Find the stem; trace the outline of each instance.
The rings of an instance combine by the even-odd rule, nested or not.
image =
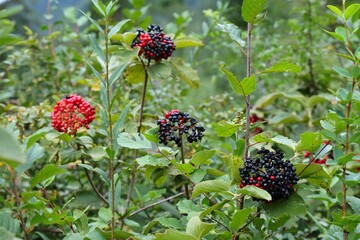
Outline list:
[[[105,38],[105,74],[106,88],[107,108],[109,124],[109,147],[111,152],[113,149],[113,128],[112,124],[111,103],[110,93],[109,72],[109,51],[108,47],[109,43],[108,34],[108,24],[109,20],[106,16],[104,34]],[[109,176],[111,183],[111,214],[112,212],[111,221],[111,240],[114,240],[115,226],[115,189],[114,172],[113,155],[112,153],[110,157],[109,155]]]
[[[310,79],[314,88],[318,88],[316,86],[314,72],[313,67],[313,63],[312,59],[313,55],[312,46],[312,19],[311,4],[310,0],[307,0],[308,8],[308,19],[309,23],[308,30],[308,49],[309,57],[308,62]]]
[[[246,122],[245,137],[245,141],[244,158],[245,160],[248,156],[249,152],[249,141],[250,135],[249,137],[250,127],[250,107],[251,109],[250,100],[250,95],[249,95],[245,97],[246,105]],[[252,45],[251,47],[252,27],[253,25],[250,23],[248,23],[248,28],[247,33],[248,31],[247,42],[247,76],[248,78],[251,74],[251,55]]]
[[[157,202],[150,204],[131,213],[128,217],[131,217],[141,212],[153,207],[157,205],[168,201],[178,197],[184,194],[184,192],[182,192],[177,194],[161,200]]]
[[[348,239],[347,238],[346,219],[346,207],[347,209],[346,202],[347,193],[346,178],[346,169],[347,171],[346,163],[344,163],[343,168],[343,174],[342,176],[343,180],[343,184],[342,188],[343,192],[343,203],[342,207],[344,222],[343,230],[343,234],[344,240]],[[349,150],[349,133],[350,127],[349,123],[347,123],[346,128],[345,151],[345,154],[348,154]],[[349,118],[350,116],[351,109],[352,103],[352,98],[350,98],[349,102],[347,105],[347,110],[346,117]],[[353,79],[351,92],[351,96],[354,91],[356,83],[356,81],[357,80]]]
[[[187,178],[186,181],[184,185],[186,198],[189,199],[190,199],[190,197],[188,185]],[[184,154],[183,143],[181,140],[181,158],[182,164],[185,164]]]
[[[13,169],[10,167],[8,167],[8,169],[10,173],[14,189],[13,191],[18,209],[18,216],[20,220],[21,226],[24,236],[23,235],[24,240],[27,240],[28,238],[26,230],[26,227],[24,219],[22,213],[21,206],[21,202],[18,194],[17,187],[16,179],[15,178]]]

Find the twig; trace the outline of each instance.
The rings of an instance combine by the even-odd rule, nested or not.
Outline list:
[[[211,217],[210,218],[210,219],[221,225],[221,226],[225,228],[228,232],[233,233],[233,231],[224,224],[216,219],[217,218]]]
[[[131,217],[141,212],[153,207],[157,205],[168,201],[178,197],[185,194],[184,192],[181,192],[177,194],[161,200],[159,201],[148,205],[135,211],[128,215],[128,217]]]

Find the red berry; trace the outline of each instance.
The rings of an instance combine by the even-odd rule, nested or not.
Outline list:
[[[310,156],[311,152],[309,151],[307,151],[304,153],[304,157],[307,158]]]
[[[257,177],[257,181],[259,182],[263,180],[262,179],[261,177]]]
[[[270,180],[275,180],[276,179],[275,176],[271,175],[273,176],[270,176]]]

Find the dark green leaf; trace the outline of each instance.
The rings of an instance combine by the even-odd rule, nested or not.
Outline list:
[[[89,35],[90,41],[93,49],[96,54],[100,57],[103,62],[106,62],[106,58],[104,52],[103,52],[95,38],[90,34]]]
[[[199,152],[198,152],[193,155],[190,161],[192,163],[197,166],[200,166],[202,164],[214,155],[215,151],[216,150],[204,150]]]
[[[305,202],[301,196],[294,192],[290,195],[288,199],[283,199],[277,200],[273,202],[265,202],[260,204],[263,209],[272,217],[278,218],[285,214],[289,215],[290,216],[302,216],[306,214]]]
[[[235,212],[231,219],[230,224],[230,228],[235,231],[237,232],[242,225],[247,221],[249,214],[253,211],[249,208],[243,208],[245,209],[238,210]]]
[[[110,88],[120,76],[128,65],[129,64],[125,63],[121,65],[110,75],[109,82]]]
[[[192,195],[192,198],[194,198],[204,193],[213,193],[218,192],[227,191],[230,185],[229,182],[228,182],[221,180],[207,180],[209,181],[204,181],[199,183],[195,185]]]
[[[330,186],[331,180],[331,178],[325,170],[324,170],[322,165],[315,164],[311,164],[311,165],[307,167],[307,164],[297,164],[293,166],[296,168],[296,172],[297,176],[301,179],[306,179],[312,184],[326,189]],[[302,173],[301,174],[301,175],[298,174]]]
[[[239,193],[261,199],[264,199],[268,201],[271,201],[272,199],[271,195],[266,191],[260,188],[254,186],[248,185],[239,190]]]
[[[301,71],[301,67],[291,63],[285,62],[280,62],[278,63],[277,63],[271,67],[261,72],[261,73],[265,73],[282,72],[288,72],[299,73]]]
[[[239,81],[237,77],[232,73],[225,68],[225,65],[221,65],[220,68],[221,71],[226,75],[229,82],[232,87],[236,93],[240,95],[247,96],[250,94],[254,91],[255,91],[256,85],[256,83],[255,76],[252,76],[244,78],[242,81]]]
[[[243,20],[249,23],[254,24],[256,19],[257,15],[262,12],[264,8],[267,1],[265,0],[244,0],[242,4],[242,9],[241,7]]]
[[[43,181],[49,178],[62,173],[66,172],[66,170],[57,166],[53,164],[48,164],[35,175],[30,181],[30,186],[33,187]]]

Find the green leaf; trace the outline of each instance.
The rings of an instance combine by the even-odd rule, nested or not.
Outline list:
[[[158,158],[152,155],[147,155],[136,159],[135,161],[139,164],[139,167],[143,167],[148,165],[149,166],[153,166],[164,167],[169,165],[170,163],[167,159],[163,158]]]
[[[278,63],[277,63],[271,67],[261,72],[261,73],[265,73],[282,72],[288,72],[299,73],[301,71],[301,67],[291,63],[285,62],[280,62]]]
[[[228,190],[230,183],[222,180],[207,180],[209,181],[204,181],[199,183],[195,185],[192,195],[192,198],[194,198],[204,193],[210,193],[226,191]]]
[[[100,34],[104,36],[104,34],[103,30],[98,23],[85,13],[79,9],[80,12],[87,18],[88,18],[93,25],[96,26],[96,27],[98,30]]]
[[[42,159],[45,155],[45,150],[40,144],[36,143],[26,151],[27,161],[25,164],[18,165],[16,169],[19,172],[23,172],[31,168],[37,160]]]
[[[208,208],[199,215],[200,219],[201,219],[210,214],[214,211],[220,208],[230,201],[231,200],[223,200],[223,201],[216,204]]]
[[[197,239],[190,235],[185,233],[170,229],[168,229],[163,233],[158,233],[154,236],[156,236],[154,240],[168,240],[172,239],[181,240],[197,240]]]
[[[307,164],[295,164],[294,167],[295,167],[297,176],[301,179],[306,179],[312,184],[319,187],[327,189],[330,185],[332,179],[325,170],[324,170],[322,165],[314,164],[312,164],[307,167]],[[301,174],[301,175],[298,174],[302,173]]]
[[[134,101],[130,101],[125,107],[121,113],[121,114],[117,120],[113,128],[113,136],[115,140],[114,143],[114,147],[116,152],[118,151],[120,146],[116,140],[118,138],[120,131],[120,130],[124,124],[126,120],[126,118],[129,112],[129,110],[133,102]]]
[[[202,164],[214,155],[215,151],[216,150],[204,150],[199,152],[198,152],[193,155],[190,161],[192,163],[197,166],[200,166]]]
[[[102,16],[106,16],[106,15],[103,8],[101,7],[98,1],[99,0],[91,0],[94,5],[99,12]]]
[[[334,32],[326,31],[328,30],[323,29],[323,31],[335,38],[342,42],[346,41],[345,40],[342,36]]]
[[[299,143],[296,145],[296,149],[299,153],[300,152],[304,150],[309,150],[307,151],[313,152],[318,148],[320,147],[323,141],[322,139],[322,135],[318,132],[306,132],[301,134]]]
[[[202,210],[201,208],[196,205],[195,204],[193,201],[186,199],[179,201],[176,205],[179,211],[184,214],[189,214],[195,212],[201,212]]]
[[[197,239],[200,240],[215,227],[215,224],[208,223],[202,222],[198,216],[193,216],[189,221],[187,224],[186,231],[186,233],[193,236]]]
[[[287,146],[293,150],[294,152],[296,144],[296,142],[295,141],[284,136],[278,135],[270,139],[273,141],[273,142]]]
[[[342,76],[346,78],[347,78],[351,79],[352,77],[351,73],[346,69],[341,67],[334,67],[334,71],[335,71],[341,75]]]
[[[48,164],[35,175],[30,181],[30,186],[33,187],[43,181],[56,175],[66,172],[66,170],[57,166],[53,164]]]
[[[110,185],[110,181],[107,174],[104,170],[101,169],[96,167],[97,168],[94,168],[91,166],[87,164],[79,164],[77,165],[85,168],[91,171],[98,173],[100,175],[100,179],[102,179],[109,187]]]
[[[110,87],[111,87],[124,71],[125,69],[128,65],[129,64],[125,63],[121,65],[110,75],[109,82]]]
[[[152,148],[152,145],[150,141],[148,141],[141,133],[140,136],[136,132],[135,134],[125,133],[120,133],[117,139],[118,144],[121,146],[132,149],[147,149]]]
[[[168,62],[161,62],[151,65],[151,67],[149,69],[149,75],[151,79],[156,80],[163,80],[168,81],[168,80],[171,76],[171,68]]]
[[[88,64],[95,75],[100,81],[104,86],[106,86],[106,82],[105,81],[102,77],[100,73],[89,63]]]
[[[185,164],[180,163],[178,164],[176,164],[176,168],[183,173],[187,174],[191,173],[195,170],[194,166],[190,163],[183,163]]]
[[[131,44],[137,35],[136,33],[130,32],[126,32],[122,34],[115,34],[111,37],[111,41],[115,42],[119,42],[123,44],[124,46],[131,47]]]
[[[168,218],[164,216],[163,216],[159,218],[158,221],[161,225],[168,228],[183,229],[184,229],[183,225],[180,220],[179,220],[175,218]]]
[[[272,199],[271,195],[266,191],[262,189],[255,186],[247,185],[239,190],[239,193],[261,199],[264,199],[268,201],[271,201]]]
[[[198,182],[202,181],[206,174],[206,171],[203,169],[198,169],[196,170],[191,174],[189,178],[190,178],[190,180],[194,183],[200,183]]]
[[[179,77],[189,84],[192,88],[198,88],[199,86],[199,81],[200,81],[199,77],[197,73],[194,69],[191,68],[189,64],[185,64],[181,58],[176,58],[174,57],[169,61],[175,71]]]
[[[158,135],[159,127],[159,126],[152,128],[143,133],[146,138],[150,141],[156,143],[160,142],[159,141]]]
[[[10,166],[15,167],[18,163],[22,164],[26,162],[26,158],[22,148],[18,142],[14,137],[14,136],[4,129],[0,127],[0,162],[4,162],[9,164]]]
[[[108,35],[109,40],[114,34],[118,33],[123,26],[125,24],[130,21],[130,19],[126,19],[124,20],[123,20],[117,23],[110,31]]]
[[[125,80],[131,84],[135,84],[139,83],[144,82],[145,76],[145,70],[142,64],[140,63],[133,63],[129,65],[125,73]]]
[[[244,20],[245,21],[249,23],[254,24],[256,19],[257,15],[262,12],[264,8],[267,1],[265,0],[244,0],[242,6],[241,11],[242,9],[242,16]]]
[[[354,154],[355,153],[349,153],[337,159],[337,162],[341,165],[343,165],[353,160]]]
[[[36,131],[36,132],[25,139],[26,150],[27,150],[34,144],[39,140],[51,130],[51,128],[42,128]]]
[[[356,12],[357,14],[357,10],[358,12],[360,8],[360,4],[358,3],[356,4],[352,4],[347,7],[344,13],[345,19],[347,20],[352,17]]]
[[[95,147],[88,151],[87,154],[95,161],[99,161],[106,157],[107,155],[107,154],[102,146],[95,146]]]
[[[221,24],[215,21],[215,22],[220,29],[224,32],[228,34],[232,40],[233,40],[237,43],[242,47],[244,47],[246,43],[246,42],[241,39],[241,30],[235,25],[231,23],[229,24]]]
[[[232,182],[232,184],[237,184],[239,183],[241,179],[240,175],[239,168],[243,166],[243,161],[239,156],[235,156],[232,154],[228,154],[226,155],[222,155],[221,158],[224,162],[226,166],[227,171]]]
[[[0,213],[0,233],[4,233],[5,231],[9,233],[17,234],[19,232],[20,226],[20,222],[15,218],[11,216],[10,212],[9,212],[4,209],[2,209]],[[4,237],[4,235],[0,235],[2,237]],[[4,239],[8,239],[6,238],[1,238]],[[11,238],[9,239],[14,239],[12,238]]]
[[[244,78],[242,81],[239,81],[237,77],[232,73],[225,68],[225,65],[221,65],[220,68],[221,71],[226,75],[229,82],[232,87],[236,93],[240,95],[247,96],[253,92],[256,88],[256,83],[255,76],[252,76]]]
[[[252,211],[250,208],[243,208],[245,209],[238,210],[235,212],[231,219],[230,224],[230,228],[235,231],[238,231],[241,226],[246,223],[247,220],[249,215]]]
[[[360,67],[358,66],[353,66],[352,71],[351,69],[351,74],[354,79],[359,79],[360,75]]]
[[[193,37],[187,36],[182,36],[180,37],[176,37],[178,38],[174,39],[174,44],[175,44],[177,49],[181,48],[192,47],[200,47],[204,46],[204,45],[201,40]]]
[[[25,8],[21,5],[15,5],[13,6],[7,6],[4,10],[3,8],[0,12],[0,19],[4,18],[8,18],[8,17],[16,14],[22,11]]]
[[[302,216],[306,214],[306,210],[305,203],[302,197],[295,192],[290,195],[288,199],[280,199],[273,202],[264,202],[260,204],[260,207],[264,209],[271,217],[278,218],[285,214],[289,215],[290,216]]]
[[[214,129],[219,137],[229,137],[235,133],[238,129],[240,125],[241,124],[228,123],[224,120],[221,121],[217,123],[212,123],[212,125]]]
[[[327,5],[327,7],[339,17],[342,19],[343,19],[343,14],[341,10],[335,6],[331,5]]]
[[[103,62],[106,62],[106,58],[104,52],[103,52],[95,38],[90,34],[89,35],[90,41],[93,49],[96,54],[100,57]]]
[[[346,199],[346,201],[351,207],[356,214],[360,214],[360,198],[358,198],[354,196],[347,196]]]

